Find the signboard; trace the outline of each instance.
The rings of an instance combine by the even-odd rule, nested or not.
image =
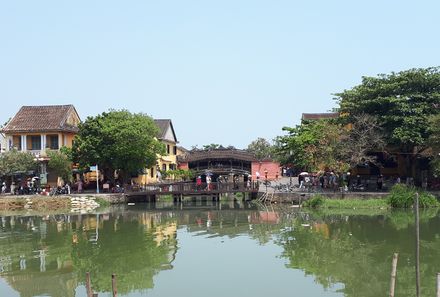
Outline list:
[[[90,166],[90,171],[96,171],[97,169],[97,167],[95,166]]]

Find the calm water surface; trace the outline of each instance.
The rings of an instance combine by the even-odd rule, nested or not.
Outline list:
[[[237,203],[215,204],[207,202],[199,203],[143,205],[108,209],[97,213],[35,216],[25,215],[1,216],[0,243],[0,296],[14,297],[49,296],[86,296],[84,284],[86,271],[91,271],[93,289],[101,296],[111,296],[111,273],[117,273],[119,296],[181,296],[198,297],[249,296],[253,297],[304,296],[328,297],[333,296],[388,296],[392,254],[398,251],[399,257],[396,296],[414,296],[414,218],[410,212],[357,213],[353,211],[321,212],[306,212],[287,206],[283,207],[259,206]],[[423,296],[435,296],[435,277],[440,268],[440,218],[436,209],[421,214],[421,272]]]

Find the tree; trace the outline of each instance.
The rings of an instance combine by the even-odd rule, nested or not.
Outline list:
[[[289,134],[277,138],[275,151],[280,162],[285,164],[292,163],[297,167],[305,170],[316,171],[326,169],[333,169],[339,171],[346,167],[338,160],[337,151],[341,135],[341,126],[331,120],[318,120],[306,122],[293,128],[285,127],[282,129]]]
[[[21,152],[14,149],[4,153],[0,155],[0,175],[7,176],[11,176],[15,174],[26,174],[31,171],[35,170],[37,165],[35,158],[31,153],[25,152]]]
[[[360,114],[352,117],[353,120],[351,124],[345,127],[346,128],[341,127],[341,136],[337,150],[340,160],[350,165],[350,167],[354,167],[360,164],[371,163],[375,164],[377,160],[376,156],[370,153],[377,152],[382,152],[385,146],[385,142],[381,126],[379,125],[376,117],[366,114]]]
[[[430,136],[428,141],[429,145],[431,148],[431,168],[433,169],[433,173],[437,176],[440,176],[440,114],[436,114],[438,115],[431,116],[429,120],[429,124]]]
[[[185,181],[193,179],[195,177],[195,173],[193,170],[187,169],[189,170],[180,169],[176,169],[174,170],[169,170],[165,172],[165,176],[173,176],[175,180],[181,180]]]
[[[75,162],[84,168],[97,164],[104,173],[105,177],[110,180],[114,181],[114,172],[118,171],[120,176],[125,180],[132,175],[136,175],[145,168],[155,165],[158,154],[165,154],[165,147],[157,138],[159,131],[152,118],[142,113],[131,113],[126,110],[111,110],[95,117],[88,117],[85,122],[79,125],[79,132],[75,138],[72,150],[72,156]]]
[[[430,116],[439,114],[440,100],[440,67],[422,69],[412,69],[396,73],[382,74],[376,77],[363,77],[361,84],[337,94],[335,99],[340,103],[340,110],[347,122],[352,122],[354,117],[360,114],[367,114],[377,116],[378,123],[383,129],[387,146],[394,147],[410,158],[407,163],[412,166],[414,176],[415,157],[428,148],[428,141],[430,133],[427,123]]]
[[[248,145],[247,150],[249,152],[253,154],[254,154],[258,161],[259,160],[269,159],[272,157],[273,153],[273,147],[266,139],[262,138],[257,138],[257,139],[253,141]]]
[[[49,151],[48,150],[47,155],[49,158],[48,164],[48,168],[53,171],[56,175],[60,177],[66,182],[71,181],[72,177],[72,163],[67,154],[62,150],[63,151]]]

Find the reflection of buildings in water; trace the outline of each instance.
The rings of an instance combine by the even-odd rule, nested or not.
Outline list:
[[[73,272],[62,273],[54,271],[38,273],[15,274],[14,276],[6,276],[5,278],[9,285],[20,294],[21,297],[45,296],[58,297],[75,297],[75,290],[78,285],[78,281],[75,273]]]
[[[165,223],[167,224],[157,226],[155,230],[154,235],[155,236],[154,240],[157,244],[157,246],[160,246],[164,241],[175,240],[177,236],[177,223],[173,222],[175,223]]]
[[[313,226],[313,230],[314,228],[315,232],[320,233],[325,239],[329,239],[330,235],[330,230],[328,224],[324,223],[314,223]]]

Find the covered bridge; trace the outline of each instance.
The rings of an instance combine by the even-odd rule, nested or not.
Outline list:
[[[201,176],[212,175],[214,180],[220,177],[233,176],[245,180],[245,181],[250,177],[256,178],[257,172],[259,172],[263,178],[265,170],[266,172],[267,170],[269,179],[274,179],[279,173],[279,163],[268,160],[260,161],[251,153],[245,150],[233,149],[213,149],[211,150],[194,150],[190,151],[185,154],[178,157],[179,168],[193,170],[196,174]]]

